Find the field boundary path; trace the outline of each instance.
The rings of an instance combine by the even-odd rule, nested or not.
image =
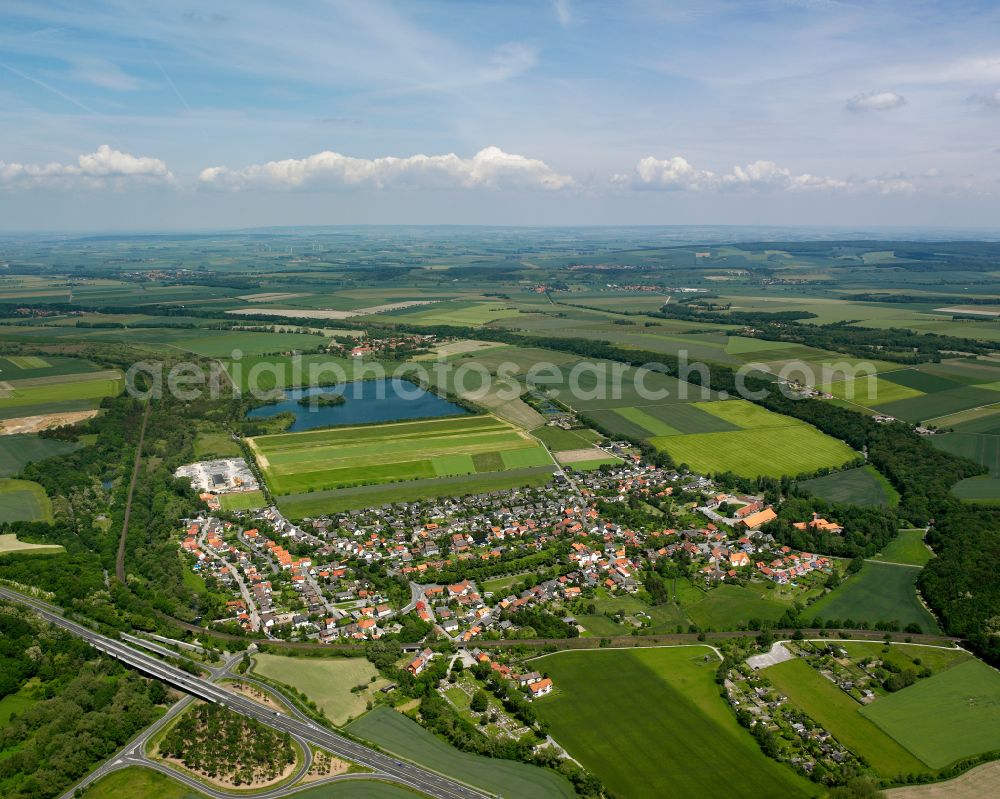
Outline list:
[[[141,463],[144,438],[151,409],[151,401],[147,400],[143,415],[129,487],[123,517],[123,524],[116,559],[116,577],[120,583],[125,584],[126,578],[124,564],[126,539],[128,531],[130,514],[134,491]]]

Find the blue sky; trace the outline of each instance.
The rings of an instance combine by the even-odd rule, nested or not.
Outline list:
[[[997,225],[1000,166],[1000,3],[783,0],[464,2],[202,2],[194,3],[5,1],[0,8],[0,229],[156,229],[352,223],[607,224]]]

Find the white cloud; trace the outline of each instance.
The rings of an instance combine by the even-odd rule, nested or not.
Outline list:
[[[120,187],[129,182],[150,183],[174,183],[174,176],[160,159],[133,155],[112,149],[103,143],[95,152],[79,156],[76,164],[23,164],[0,161],[0,186],[19,188],[31,188],[37,186],[65,186],[80,185],[95,189],[107,186]]]
[[[560,25],[567,27],[572,23],[572,12],[570,6],[569,0],[553,0],[553,8]]]
[[[81,57],[73,60],[72,76],[79,80],[103,88],[119,91],[127,91],[136,89],[139,85],[138,81],[115,64],[104,59],[97,58]]]
[[[729,172],[721,174],[697,168],[680,155],[668,159],[644,158],[639,161],[631,174],[615,174],[611,180],[616,185],[638,189],[652,189],[682,191],[720,191],[738,189],[757,191],[786,191],[790,192],[832,190],[875,191],[881,193],[893,193],[913,190],[913,183],[901,176],[863,179],[854,178],[846,179],[803,173],[797,173],[772,161],[758,160],[744,166],[734,166]]]
[[[80,185],[92,188],[121,187],[128,183],[174,183],[174,177],[163,161],[157,158],[138,156],[112,149],[107,145],[101,145],[95,152],[78,156],[77,164],[63,164],[57,163],[37,164],[0,161],[0,186],[26,188],[50,186],[67,186]]]
[[[527,188],[562,189],[573,185],[573,178],[557,173],[543,161],[509,153],[493,146],[482,149],[471,158],[461,158],[454,154],[429,156],[417,155],[402,158],[389,156],[372,159],[356,158],[329,151],[325,151],[300,159],[287,159],[235,169],[223,166],[207,168],[200,173],[200,180],[203,185],[222,188],[237,189],[256,186],[281,189],[357,187],[380,188],[403,186],[422,188]]]
[[[906,103],[905,97],[894,92],[870,92],[857,95],[849,99],[846,104],[847,109],[854,112],[875,111],[885,111],[900,107]]]
[[[1000,108],[1000,89],[997,89],[992,92],[985,94],[978,93],[971,95],[968,99],[969,102],[982,105],[989,108]]]

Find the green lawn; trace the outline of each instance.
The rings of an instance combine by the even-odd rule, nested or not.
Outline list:
[[[556,685],[556,693],[534,704],[539,715],[550,724],[551,735],[588,769],[596,773],[615,795],[635,799],[676,796],[746,797],[756,799],[815,795],[816,790],[792,771],[763,755],[749,733],[740,728],[713,680],[719,660],[708,647],[691,647],[653,649],[568,651],[550,655],[533,662],[536,669],[549,673]]]
[[[909,530],[901,530],[898,535],[873,559],[920,566],[924,565],[934,556],[924,543],[925,530],[921,529],[911,529]]]
[[[880,621],[897,621],[901,629],[910,623],[918,623],[924,632],[937,632],[938,628],[934,618],[921,604],[916,593],[915,584],[920,569],[914,567],[875,563],[870,561],[865,563],[859,573],[848,578],[837,588],[806,609],[806,614],[811,618],[817,616],[826,619],[865,621],[873,625]]]
[[[0,523],[18,521],[52,521],[52,508],[51,503],[43,488],[40,484],[30,481],[4,478],[0,480]]]
[[[87,799],[137,799],[141,797],[156,797],[156,799],[203,799],[206,795],[199,791],[193,790],[166,775],[152,769],[133,766],[113,772],[94,783],[86,792]]]
[[[978,660],[969,660],[900,691],[879,699],[861,712],[898,742],[913,752],[931,768],[942,768],[960,759],[989,751],[1000,750],[1000,672]]]
[[[330,721],[339,726],[364,713],[372,691],[385,684],[385,680],[379,679],[375,668],[365,658],[321,658],[287,657],[260,653],[254,657],[254,673],[294,687],[304,692],[323,710]],[[365,692],[352,693],[351,689],[359,685],[369,686]],[[370,682],[372,677],[377,677],[375,683]]]
[[[220,496],[220,508],[225,511],[248,510],[255,510],[266,506],[266,501],[261,490],[225,494]]]
[[[926,771],[926,767],[910,752],[861,714],[861,705],[804,661],[794,658],[761,671],[780,692],[788,696],[791,701],[828,730],[834,737],[866,761],[882,776],[887,778]]]
[[[750,619],[778,620],[791,605],[765,598],[758,592],[742,586],[723,584],[707,592],[703,599],[691,604],[684,604],[683,608],[694,622],[703,628],[711,628],[717,630],[732,630],[746,624]]]
[[[821,499],[833,503],[845,503],[886,507],[898,505],[899,495],[887,480],[871,465],[846,470],[801,482],[799,485]]]
[[[346,730],[354,735],[378,745],[391,753],[475,786],[491,793],[519,799],[572,799],[576,794],[569,782],[553,772],[514,761],[486,758],[457,750],[400,713],[385,707],[378,707],[347,726]]]

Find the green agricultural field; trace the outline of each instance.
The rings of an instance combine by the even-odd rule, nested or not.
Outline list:
[[[567,430],[557,427],[544,426],[531,431],[532,435],[536,437],[554,451],[567,451],[585,448],[592,445],[595,441],[600,439],[600,435],[588,429]]]
[[[887,778],[928,771],[920,760],[861,713],[862,706],[803,660],[793,659],[764,669],[761,673],[769,679],[777,690],[789,697],[792,703],[818,722],[839,741],[868,762],[879,775]]]
[[[350,427],[257,437],[248,441],[273,492],[283,494],[442,477],[455,477],[467,474],[541,467],[553,463],[546,450],[531,436],[492,416],[466,416],[440,419]]]
[[[97,371],[98,367],[89,361],[73,358],[47,356],[43,358],[36,356],[8,356],[0,358],[0,381],[10,381],[62,375],[83,374],[89,372]]]
[[[384,707],[378,707],[347,726],[346,731],[360,738],[376,744],[390,753],[463,781],[491,794],[520,799],[571,799],[577,795],[568,781],[551,771],[509,760],[486,758],[457,750],[400,713]]]
[[[971,659],[897,692],[881,698],[862,710],[862,714],[933,769],[942,768],[958,760],[985,752],[1000,750],[1000,672],[980,661]]]
[[[416,480],[286,495],[277,497],[277,504],[286,515],[298,519],[305,517],[354,509],[376,507],[387,504],[448,496],[455,497],[545,484],[551,480],[555,466],[545,466],[522,469]]]
[[[934,556],[924,542],[925,531],[921,529],[900,530],[895,540],[894,538],[874,559],[893,563],[900,563],[918,566],[923,566]]]
[[[954,455],[966,457],[986,467],[992,477],[1000,477],[1000,435],[980,433],[955,432],[942,435],[936,435],[930,438],[932,444],[939,449]]]
[[[407,324],[434,325],[474,326],[486,325],[491,322],[506,318],[519,316],[521,312],[510,303],[501,301],[489,302],[442,302],[431,305],[427,305],[376,315],[379,320],[385,319]]]
[[[729,431],[652,437],[650,443],[669,454],[679,464],[684,463],[694,470],[705,473],[729,471],[748,477],[793,475],[842,465],[857,456],[847,445],[822,433],[811,426],[793,418],[774,413],[744,400],[725,401],[696,403],[694,409],[705,413],[734,428]]]
[[[366,361],[323,354],[307,354],[298,356],[276,355],[259,355],[244,357],[238,360],[225,360],[224,366],[232,381],[244,392],[269,392],[275,389],[305,387],[321,385],[332,385],[381,374],[381,370],[391,371],[394,364]]]
[[[325,338],[319,336],[296,333],[280,333],[241,331],[206,331],[200,335],[191,335],[191,331],[182,331],[189,334],[187,338],[179,338],[171,342],[173,347],[207,357],[232,359],[237,350],[243,355],[261,355],[267,353],[282,353],[294,350],[305,351],[315,350],[325,342]]]
[[[534,704],[538,715],[550,725],[552,736],[589,770],[596,774],[615,795],[635,799],[675,796],[751,797],[758,799],[815,795],[815,789],[792,771],[762,754],[752,737],[736,723],[735,716],[719,694],[714,678],[719,659],[708,647],[689,647],[559,652],[534,661],[535,668],[548,673],[555,682],[556,693]],[[704,755],[711,752],[711,768],[706,768]]]
[[[885,403],[879,403],[878,407],[879,411],[913,423],[924,422],[936,423],[937,418],[950,416],[958,412],[996,403],[1000,397],[1000,392],[983,387],[967,385],[922,396]]]
[[[867,465],[804,481],[798,485],[819,498],[832,503],[844,503],[885,507],[893,507],[899,503],[899,495],[886,478],[879,473],[873,466]]]
[[[267,654],[259,654],[254,657],[254,673],[293,687],[303,692],[321,708],[331,722],[339,726],[363,714],[366,709],[366,704],[376,690],[386,684],[386,680],[378,678],[377,671],[366,658],[319,658],[289,657]],[[364,691],[352,693],[351,689],[361,685],[366,686]]]
[[[987,504],[995,504],[1000,503],[1000,478],[992,477],[968,478],[958,482],[951,490],[954,495],[962,500]]]
[[[642,429],[646,430],[648,436],[667,436],[681,434],[680,430],[655,417],[638,407],[617,408],[613,412]]]
[[[792,424],[779,427],[679,436],[657,437],[650,440],[654,446],[668,453],[677,464],[686,464],[695,472],[709,473],[730,471],[746,477],[796,475],[821,469],[840,466],[856,457],[856,453],[845,444],[824,434],[807,424],[793,420]]]
[[[694,402],[707,402],[717,398],[714,392],[663,373],[607,361],[582,361],[559,367],[559,377],[552,381],[546,373],[531,381],[541,389],[556,389],[560,401],[564,402],[575,410],[586,413],[592,410],[679,404]]]
[[[925,393],[917,389],[887,380],[887,373],[876,377],[863,376],[851,381],[836,382],[829,386],[829,392],[838,398],[847,400],[854,403],[867,406],[878,407],[891,402],[913,398],[922,397]]]
[[[255,510],[263,507],[267,504],[264,496],[262,492],[258,490],[224,494],[219,497],[221,510],[226,511]]]
[[[6,479],[0,479],[0,523],[19,521],[52,521],[52,508],[51,503],[42,486],[37,483],[25,480]]]
[[[860,572],[848,578],[837,588],[809,607],[806,612],[808,616],[829,619],[864,621],[872,625],[880,621],[897,621],[901,629],[912,623],[918,624],[924,632],[938,632],[938,626],[933,617],[920,602],[915,589],[919,568],[879,563],[869,561],[864,564]]]
[[[82,443],[70,442],[45,438],[32,434],[19,434],[15,435],[0,436],[0,477],[8,477],[17,474],[28,463],[42,460],[46,458],[68,454],[81,447]]]
[[[102,397],[118,395],[123,386],[121,379],[72,380],[71,381],[19,388],[15,387],[6,392],[0,392],[0,410],[4,411],[7,419],[15,415],[26,416],[46,411],[37,409],[53,403],[64,403],[70,401],[86,401],[90,407],[96,407]]]

